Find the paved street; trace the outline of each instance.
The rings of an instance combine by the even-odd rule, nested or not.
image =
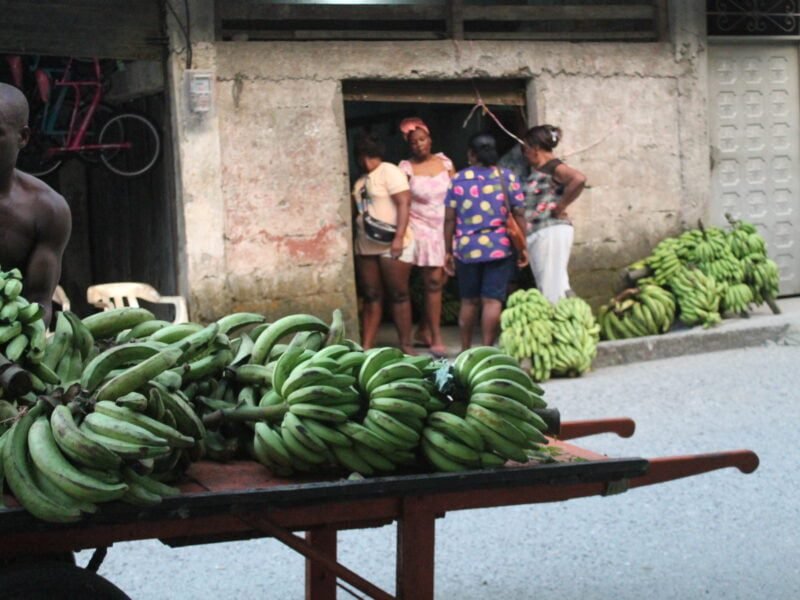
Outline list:
[[[564,600],[720,599],[739,600],[800,598],[800,515],[797,437],[800,408],[800,347],[773,346],[708,354],[603,369],[582,379],[550,382],[546,387],[550,404],[559,407],[565,419],[630,415],[639,424],[634,438],[624,440],[603,434],[577,443],[611,455],[650,457],[750,447],[760,455],[761,465],[752,476],[726,470],[628,492],[619,496],[575,500],[556,504],[451,513],[437,524],[437,598],[475,599],[558,598]],[[273,540],[170,549],[154,541],[112,546],[100,571],[135,599],[188,598],[194,599],[249,598],[302,599],[304,560]],[[388,590],[393,590],[394,527],[340,534],[340,559]],[[90,552],[79,554],[80,565],[88,561]]]

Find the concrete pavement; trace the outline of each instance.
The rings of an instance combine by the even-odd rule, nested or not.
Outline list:
[[[601,342],[598,347],[598,354],[593,364],[593,369],[657,359],[756,346],[781,342],[800,343],[800,297],[782,298],[777,302],[782,314],[776,315],[765,305],[754,310],[750,317],[726,319],[721,323],[709,329],[698,327],[689,328],[678,322],[668,334],[622,340]],[[448,350],[447,356],[452,359],[460,352],[460,345],[458,327],[443,327],[443,337]],[[378,345],[394,345],[398,342],[393,325],[383,324],[378,339]],[[477,345],[481,341],[476,334],[473,344]]]

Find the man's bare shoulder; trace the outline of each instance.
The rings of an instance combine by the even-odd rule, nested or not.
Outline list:
[[[18,170],[15,173],[20,186],[29,196],[30,201],[36,202],[48,207],[53,210],[58,211],[69,209],[65,198],[42,180]]]
[[[34,212],[34,216],[38,229],[48,237],[52,236],[58,239],[69,235],[71,228],[71,212],[69,206],[64,197],[43,181],[35,177],[17,170],[16,175],[18,183],[26,197],[26,201]]]

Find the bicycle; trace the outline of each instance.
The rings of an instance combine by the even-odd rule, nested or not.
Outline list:
[[[30,102],[35,107],[31,117],[31,134],[29,142],[20,153],[17,167],[31,175],[43,176],[58,170],[67,155],[76,155],[90,163],[101,163],[110,171],[121,176],[132,177],[146,173],[156,162],[161,152],[161,137],[155,125],[145,116],[129,111],[119,112],[102,103],[106,82],[98,58],[89,60],[91,74],[86,79],[73,78],[76,59],[70,57],[64,69],[34,69],[39,102]],[[83,93],[87,89],[91,95],[87,102]],[[51,83],[59,90],[54,95]]]

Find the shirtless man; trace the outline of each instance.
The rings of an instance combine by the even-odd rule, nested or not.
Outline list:
[[[21,172],[14,167],[20,150],[28,142],[30,133],[28,126],[28,103],[24,95],[15,87],[0,82],[0,268],[6,271],[18,267],[24,275],[23,295],[30,301],[40,303],[45,308],[45,322],[49,324],[52,313],[52,296],[60,277],[62,256],[71,232],[71,213],[64,198],[39,179]]]

